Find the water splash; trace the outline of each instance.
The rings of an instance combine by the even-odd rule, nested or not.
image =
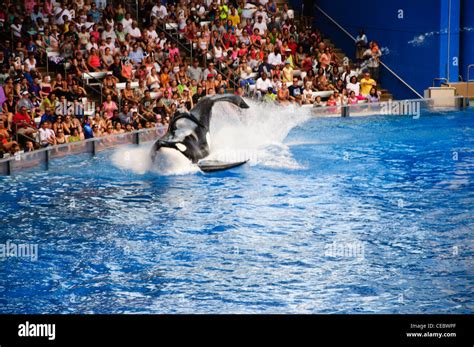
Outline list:
[[[271,104],[260,103],[249,101],[250,108],[246,110],[237,109],[234,105],[221,103],[216,105],[213,110],[213,116],[211,124],[211,152],[209,158],[221,160],[227,162],[232,162],[249,159],[249,165],[261,165],[269,167],[274,167],[296,169],[302,166],[291,157],[290,149],[284,142],[290,131],[310,118],[311,114],[311,108],[303,108],[293,105],[285,107]]]
[[[197,172],[200,169],[180,153],[174,149],[162,148],[158,157],[154,164],[151,159],[151,150],[153,143],[142,145],[138,147],[126,147],[118,148],[113,154],[111,159],[114,165],[121,169],[130,171],[136,174],[144,174],[148,172],[154,172],[158,174],[166,176],[173,175],[183,175]]]
[[[419,47],[423,46],[428,43],[428,39],[429,39],[435,36],[445,35],[449,34],[447,28],[444,28],[443,30],[437,31],[428,32],[414,36],[412,40],[408,41],[408,44],[413,46],[415,47]],[[465,32],[469,32],[474,31],[474,28],[470,27],[459,28],[459,33]],[[455,34],[458,30],[452,30],[451,34]]]
[[[390,51],[389,47],[381,47],[380,50],[383,56],[385,56],[390,55]]]
[[[242,110],[229,103],[218,103],[214,106],[210,128],[210,154],[207,158],[230,162],[249,160],[249,165],[260,165],[269,167],[280,168],[298,169],[302,167],[292,156],[288,145],[284,143],[287,136],[292,129],[308,120],[311,116],[311,108],[303,108],[293,105],[286,107],[249,101],[250,109]],[[150,155],[151,143],[137,147],[118,148],[111,157],[114,165],[122,169],[131,171],[137,174],[143,174],[147,172],[153,172],[163,175],[178,175],[194,173],[200,170],[180,153],[172,149],[161,149],[157,162],[152,163]]]

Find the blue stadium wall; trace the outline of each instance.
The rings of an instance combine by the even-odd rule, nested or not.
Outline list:
[[[330,38],[352,58],[354,58],[354,42],[331,21],[318,10],[318,6],[355,37],[359,28],[364,28],[369,40],[376,40],[384,53],[383,62],[416,90],[419,94],[423,95],[423,90],[432,85],[434,78],[446,78],[455,83],[460,77],[466,79],[468,64],[474,64],[474,0],[398,0],[370,1],[363,4],[349,0],[314,0],[312,4],[312,12],[315,19],[315,26]],[[382,67],[380,81],[382,86],[390,91],[396,99],[417,98],[416,94]],[[303,2],[309,8],[309,1],[290,0],[291,6],[301,12]],[[470,75],[474,77],[474,67]]]
[[[464,80],[467,80],[467,71],[468,65],[474,64],[474,0],[461,0],[461,28],[460,47],[461,57],[460,74],[463,76]],[[470,79],[474,79],[474,66],[471,70]]]

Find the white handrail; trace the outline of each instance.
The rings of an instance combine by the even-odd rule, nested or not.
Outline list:
[[[323,10],[318,6],[315,7],[322,13],[331,21],[340,29],[355,42],[356,40],[356,38],[351,34],[343,27],[330,16]]]
[[[420,94],[411,86],[397,74],[384,63],[383,61],[379,60],[380,64],[384,67],[401,82],[408,88],[416,95],[423,100],[423,96]],[[342,31],[348,36],[355,42],[356,42],[356,38],[337,22],[323,10],[318,6],[315,7],[332,22]]]
[[[467,93],[466,97],[469,99],[470,99],[469,92],[470,83],[474,80],[471,81],[470,76],[470,71],[472,67],[473,69],[474,65],[474,64],[470,64],[469,66],[468,64],[467,71],[467,88],[466,95]]]

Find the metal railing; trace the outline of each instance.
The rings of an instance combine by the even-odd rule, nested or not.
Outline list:
[[[94,76],[89,72],[85,71],[81,73],[89,76],[91,80],[93,80],[97,81],[100,87],[100,90],[89,84],[85,84],[84,79],[73,74],[73,79],[75,79],[77,83],[81,83],[83,88],[87,87],[94,91],[95,93],[99,94],[100,98],[100,102],[102,105],[103,99],[103,95],[102,91],[103,87],[102,81]]]
[[[435,98],[413,99],[393,101],[385,101],[369,103],[360,103],[356,104],[318,107],[313,107],[312,105],[302,106],[303,108],[312,107],[312,115],[319,117],[338,117],[361,116],[374,116],[378,115],[387,116],[412,116],[416,119],[420,116],[421,110],[456,110],[464,108],[466,105],[462,96],[453,96],[455,97]]]
[[[474,66],[474,64],[469,64],[467,68],[467,87],[466,96],[468,100],[470,100],[470,96],[469,91],[470,83],[474,81],[470,79],[470,71]]]
[[[423,100],[423,96],[419,93],[409,84],[397,74],[383,62],[384,61],[379,60],[379,63],[398,80],[417,96]],[[317,9],[343,32],[355,42],[356,42],[356,38],[351,34],[335,20],[328,14],[318,6],[315,6],[316,10]]]
[[[14,130],[15,138],[16,142],[19,142],[19,138],[20,136],[26,138],[26,139],[35,143],[39,145],[40,143],[38,140],[25,134],[20,134],[18,133],[18,129],[21,128],[18,124],[14,124]],[[25,123],[23,125],[35,131],[37,131],[39,130],[35,127],[29,124]]]

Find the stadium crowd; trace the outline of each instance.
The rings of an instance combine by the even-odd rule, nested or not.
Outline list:
[[[359,34],[356,47],[357,69],[341,59],[325,41],[318,30],[297,25],[294,12],[285,4],[280,9],[274,0],[263,0],[253,3],[242,0],[139,0],[138,20],[124,1],[89,0],[24,0],[22,4],[13,0],[5,0],[0,10],[0,157],[47,146],[159,126],[167,126],[176,112],[188,111],[204,96],[230,92],[284,105],[294,103],[319,107],[380,101],[380,94],[377,89],[378,63],[381,53],[377,43],[368,41],[362,30]],[[360,66],[368,68],[360,79]],[[49,73],[44,72],[47,59]],[[96,104],[90,109],[91,101]]]

